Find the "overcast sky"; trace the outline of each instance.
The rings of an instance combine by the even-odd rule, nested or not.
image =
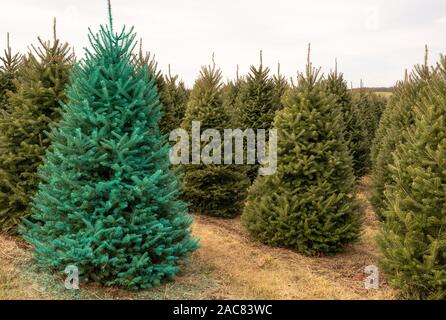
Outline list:
[[[296,71],[304,68],[307,42],[312,43],[312,61],[326,72],[333,67],[335,58],[339,60],[339,69],[344,72],[347,80],[357,87],[361,78],[366,86],[390,86],[403,76],[404,69],[423,61],[424,45],[429,45],[431,64],[436,61],[440,53],[446,53],[446,0],[440,0],[273,0],[119,0],[112,0],[115,28],[124,24],[134,26],[138,36],[142,38],[145,49],[155,53],[161,69],[165,71],[170,62],[173,73],[177,73],[190,87],[198,73],[201,65],[209,63],[213,52],[225,78],[234,78],[238,63],[241,75],[248,71],[250,64],[257,64],[259,60],[259,50],[263,49],[264,63],[270,66],[274,73],[277,69],[277,62],[281,62],[281,69],[287,77],[295,77]],[[74,46],[78,56],[83,56],[83,49],[87,44],[87,27],[97,30],[99,25],[107,21],[105,0],[0,0],[0,48],[4,49],[6,42],[6,32],[10,32],[13,49],[24,51],[30,43],[35,43],[38,35],[50,39],[52,32],[52,18],[56,16],[59,37]]]

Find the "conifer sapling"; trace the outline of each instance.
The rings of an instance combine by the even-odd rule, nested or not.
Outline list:
[[[44,41],[38,37],[40,47],[32,46],[33,51],[26,56],[14,82],[15,90],[8,93],[8,103],[6,111],[0,115],[0,147],[3,151],[0,155],[0,230],[15,232],[20,221],[31,214],[30,202],[36,191],[39,181],[37,174],[37,168],[41,165],[43,156],[50,143],[47,133],[51,125],[57,122],[60,117],[60,102],[65,100],[64,90],[69,80],[69,73],[74,62],[74,55],[67,43],[63,43],[57,38],[55,21],[54,24],[54,41]]]
[[[129,289],[144,289],[172,279],[177,274],[189,253],[197,249],[197,241],[191,237],[190,226],[192,219],[187,213],[186,204],[179,199],[180,191],[178,179],[171,170],[168,156],[169,148],[166,140],[159,130],[160,104],[154,77],[150,75],[147,69],[135,67],[132,51],[135,45],[133,28],[128,30],[124,27],[121,32],[114,32],[109,4],[109,25],[101,26],[98,34],[89,33],[91,49],[86,49],[86,56],[74,69],[67,92],[68,102],[63,105],[62,120],[50,131],[51,147],[39,172],[42,182],[33,203],[33,222],[28,221],[22,229],[24,238],[34,246],[36,259],[40,267],[62,273],[67,265],[75,265],[79,269],[81,280],[98,282],[110,286],[117,286]]]
[[[344,125],[340,109],[335,107],[333,97],[325,92],[320,82],[319,71],[313,68],[308,58],[306,73],[299,75],[298,86],[288,90],[283,100],[284,108],[277,114],[274,124],[278,131],[278,164],[276,174],[269,176],[259,176],[249,190],[247,200],[242,217],[242,224],[255,239],[270,245],[290,248],[307,255],[333,254],[341,250],[344,245],[356,239],[359,235],[360,217],[357,204],[354,198],[354,177],[351,158],[344,137]]]

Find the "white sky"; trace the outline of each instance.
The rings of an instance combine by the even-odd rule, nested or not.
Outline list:
[[[338,58],[340,70],[345,74],[347,80],[357,87],[362,77],[365,86],[389,86],[402,77],[404,69],[423,61],[424,45],[429,45],[431,63],[437,61],[440,53],[446,53],[446,0],[310,0],[185,0],[112,0],[115,29],[123,25],[134,26],[138,36],[142,38],[145,49],[155,53],[161,69],[167,72],[167,64],[171,64],[172,72],[178,74],[191,87],[201,65],[209,63],[213,51],[225,78],[234,78],[237,63],[240,67],[240,74],[246,74],[251,64],[259,64],[259,49],[263,50],[264,63],[270,66],[274,73],[277,69],[277,62],[281,63],[282,73],[288,77],[293,76],[305,66],[307,42],[312,43],[312,62],[327,72],[334,64],[334,58]],[[83,56],[83,49],[87,44],[87,28],[98,29],[99,24],[107,22],[106,0],[0,0],[0,50],[6,45],[6,32],[10,32],[13,49],[24,51],[30,43],[35,43],[38,35],[48,40],[52,33],[52,18],[57,17],[58,36],[76,48],[77,57]]]

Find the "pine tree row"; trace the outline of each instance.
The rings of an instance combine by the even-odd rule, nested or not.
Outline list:
[[[190,235],[191,217],[188,212],[228,218],[240,215],[243,224],[253,238],[272,245],[291,248],[306,255],[334,254],[359,237],[361,214],[355,198],[355,179],[368,170],[370,147],[384,103],[365,89],[353,94],[337,67],[325,79],[308,59],[305,72],[299,74],[297,84],[289,83],[279,71],[271,76],[261,57],[259,66],[251,66],[249,74],[223,84],[221,73],[215,63],[203,67],[191,91],[175,76],[161,74],[153,56],[140,50],[134,55],[135,39],[134,29],[115,32],[110,15],[110,22],[96,34],[90,33],[91,48],[85,51],[85,57],[77,62],[69,45],[58,40],[55,28],[52,41],[42,41],[25,56],[14,55],[8,44],[0,70],[0,130],[0,230],[12,233],[19,231],[34,248],[37,263],[43,268],[62,272],[67,265],[74,264],[80,269],[82,279],[133,289],[147,288],[173,278],[190,253],[198,248],[197,240]],[[278,165],[276,173],[270,176],[259,176],[259,165],[193,164],[172,168],[169,162],[169,132],[180,127],[191,134],[193,121],[200,121],[200,136],[208,129],[222,130],[226,128],[257,129],[278,129]],[[222,145],[217,144],[215,150],[223,150]]]
[[[435,67],[428,67],[426,54],[425,64],[414,66],[413,72],[407,73],[404,80],[399,82],[380,123],[373,150],[373,203],[382,221],[382,225],[378,241],[383,255],[381,265],[388,276],[390,284],[399,289],[404,298],[417,299],[446,299],[446,217],[445,213],[446,177],[445,173],[446,145],[446,59],[443,55]]]

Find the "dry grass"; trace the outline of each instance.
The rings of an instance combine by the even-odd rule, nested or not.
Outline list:
[[[378,95],[386,98],[390,98],[391,97],[393,93],[392,92],[382,91],[376,91],[378,92],[374,92]]]
[[[19,240],[0,235],[0,299],[7,299],[394,299],[397,293],[389,288],[383,278],[379,290],[366,290],[363,283],[365,266],[376,263],[378,253],[374,239],[377,229],[377,222],[369,203],[368,179],[364,178],[360,183],[358,197],[364,205],[365,215],[365,225],[360,241],[346,248],[345,252],[332,257],[306,257],[285,249],[268,247],[252,241],[241,227],[239,220],[222,220],[201,216],[197,216],[193,225],[193,234],[201,239],[201,248],[191,256],[191,263],[174,282],[138,293],[133,293],[113,288],[104,288],[98,285],[83,285],[79,293],[63,289],[63,280],[36,271],[33,267],[29,249]]]
[[[227,280],[230,285],[221,290],[222,298],[235,299],[394,299],[396,294],[382,279],[379,290],[365,290],[364,285],[364,268],[369,265],[376,264],[378,253],[374,239],[377,229],[377,223],[372,210],[367,200],[369,195],[366,191],[368,182],[365,178],[361,183],[358,197],[364,202],[365,218],[365,225],[360,241],[346,248],[345,252],[332,257],[306,257],[286,249],[274,248],[252,242],[241,227],[238,220],[217,220],[205,217],[196,217],[194,228],[195,234],[201,238],[203,246],[200,253],[206,256],[208,260]]]
[[[21,267],[27,263],[30,259],[30,254],[24,243],[18,240],[2,234],[0,234],[0,299],[47,299],[51,296],[46,295],[33,281],[24,277],[21,271]]]

